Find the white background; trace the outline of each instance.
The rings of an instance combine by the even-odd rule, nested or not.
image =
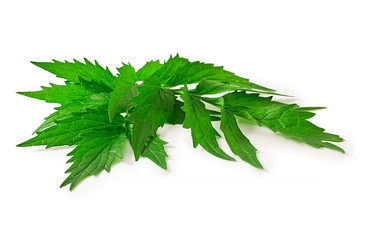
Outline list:
[[[373,206],[372,185],[373,181],[372,126],[373,34],[372,29],[373,13],[372,1],[353,0],[273,1],[109,1],[2,1],[0,5],[1,133],[0,156],[1,160],[0,239],[260,239],[373,239]],[[258,156],[266,170],[260,171],[241,161],[229,162],[211,156],[200,148],[193,149],[189,130],[176,126],[167,126],[159,132],[168,143],[169,171],[165,172],[145,158],[136,163],[129,148],[124,161],[114,166],[110,174],[106,173],[86,179],[72,193],[66,188],[58,189],[65,176],[68,147],[45,151],[42,147],[15,148],[16,144],[30,138],[32,132],[53,109],[54,105],[17,95],[16,91],[38,90],[40,86],[63,81],[32,65],[29,61],[69,60],[96,59],[114,71],[122,62],[129,62],[138,69],[149,59],[166,59],[177,52],[188,59],[214,63],[258,83],[297,97],[287,102],[295,101],[304,106],[328,106],[327,110],[319,111],[313,122],[347,139],[339,145],[347,151],[345,155],[329,150],[320,150],[282,138],[265,129],[243,126],[243,130],[259,151]],[[229,152],[224,140],[219,140],[223,149]]]

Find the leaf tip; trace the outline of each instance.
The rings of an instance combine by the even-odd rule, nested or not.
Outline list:
[[[139,160],[140,156],[141,155],[139,155],[135,153],[134,152],[135,161],[137,162]]]
[[[36,66],[44,69],[44,67],[45,67],[47,63],[46,62],[42,62],[30,61],[30,63]]]
[[[62,184],[61,184],[59,188],[62,188],[68,185],[69,183],[70,185],[70,191],[71,191],[75,188],[75,184],[74,187],[72,183],[71,184],[71,180],[68,176],[68,178],[66,178]]]
[[[113,119],[115,114],[113,112],[110,108],[108,111],[108,116],[110,124],[111,123]]]
[[[166,173],[168,171],[167,164],[167,162],[165,161],[162,163],[157,165],[160,166]]]
[[[338,150],[336,150],[343,154],[346,154],[345,150],[341,148],[338,148]],[[344,141],[344,140],[343,139],[343,141]]]
[[[260,170],[264,170],[264,169],[260,162],[257,162],[257,164],[253,165],[254,167]]]
[[[61,184],[59,188],[62,188],[68,185],[70,183],[65,183],[65,182]],[[71,183],[69,189],[70,192],[74,190],[75,188],[75,184],[74,187]]]
[[[23,142],[16,145],[16,147],[26,147],[33,146],[28,143],[29,139],[28,141]]]

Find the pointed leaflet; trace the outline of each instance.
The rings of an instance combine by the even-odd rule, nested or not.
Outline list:
[[[82,63],[76,60],[73,62],[67,62],[69,61],[62,62],[55,60],[52,62],[30,62],[37,66],[56,75],[57,77],[66,79],[71,82],[78,83],[83,79],[87,81],[92,81],[105,84],[109,89],[113,89],[112,82],[115,78],[108,68],[105,69],[98,64],[96,60],[94,65],[86,59],[84,59],[85,63]]]
[[[161,64],[158,59],[157,61],[150,61],[148,62],[141,68],[136,72],[137,79],[141,81],[146,79],[150,77],[151,76],[162,67],[162,64]]]
[[[125,144],[125,133],[122,131],[114,129],[109,130],[107,129],[103,129],[84,135],[82,139],[77,144],[76,148],[67,155],[74,156],[68,161],[73,163],[66,172],[71,174],[67,178],[61,185],[61,188],[71,183],[70,190],[73,190],[78,183],[88,176],[92,175],[96,175],[105,169],[109,173],[112,164],[117,161],[123,159]]]
[[[235,160],[222,150],[221,150],[217,142],[216,137],[219,136],[218,132],[212,126],[209,112],[206,109],[204,104],[200,100],[200,99],[190,94],[186,86],[182,88],[184,94],[180,97],[184,100],[184,105],[182,109],[185,113],[185,118],[183,126],[185,128],[191,128],[191,132],[193,141],[193,145],[195,148],[199,144],[206,150],[213,155],[226,160]]]
[[[170,119],[173,113],[173,109],[175,101],[175,96],[172,90],[155,86],[145,86],[140,90],[140,94],[135,98],[137,105],[134,110],[134,112],[130,115],[128,120],[133,122],[132,146],[136,160],[138,160],[140,156],[144,149],[144,147],[150,137],[155,137],[157,129]]]
[[[215,94],[235,90],[245,90],[244,88],[236,87],[236,86],[210,80],[203,79],[196,87],[195,89],[190,91],[191,92],[194,94],[198,95]]]
[[[163,85],[165,83],[177,73],[177,71],[189,62],[187,59],[179,57],[178,53],[175,57],[170,56],[170,57],[164,64],[160,66],[158,70],[153,73],[155,74],[150,75],[145,79],[143,80],[155,79],[159,80]]]
[[[57,85],[51,83],[51,87],[42,87],[43,90],[31,92],[18,92],[18,94],[46,101],[46,102],[59,103],[63,106],[56,108],[57,111],[45,118],[45,122],[36,129],[34,133],[42,130],[55,124],[55,121],[62,120],[71,117],[71,113],[76,112],[84,112],[86,108],[97,109],[103,105],[107,105],[109,96],[107,92],[107,86],[96,82],[88,82],[80,78],[81,82],[79,83],[71,83],[66,80],[65,85]]]
[[[160,139],[158,135],[155,138],[148,141],[147,145],[142,154],[142,157],[144,157],[148,158],[154,162],[156,164],[163,169],[167,170],[167,166],[166,159],[168,156],[166,152],[165,153],[164,145],[168,143]]]
[[[118,75],[121,79],[126,80],[128,79],[137,80],[136,72],[134,68],[129,64],[128,65],[123,63],[122,64],[123,66],[117,69],[119,73],[119,75]],[[115,83],[114,84],[115,86]]]
[[[176,62],[180,64],[176,67],[172,69],[172,75],[170,72],[167,77],[161,82],[167,86],[174,86],[186,84],[198,83],[204,80],[210,80],[226,84],[229,84],[238,88],[248,89],[246,90],[256,89],[266,91],[274,91],[274,90],[261,86],[251,82],[247,79],[240,77],[236,76],[234,73],[224,70],[223,67],[217,67],[212,64],[209,64],[197,61],[195,62],[190,62],[185,59],[181,58],[177,56],[169,60],[164,65],[168,64],[171,60],[174,66]]]
[[[59,103],[63,106],[55,108],[58,110],[45,118],[45,122],[38,127],[34,132],[38,132],[42,130],[55,124],[55,121],[62,120],[71,117],[71,114],[77,112],[85,112],[87,108],[92,109],[97,109],[103,106],[108,104],[109,94],[101,91],[102,85],[95,83],[91,83],[84,81],[78,84],[73,84],[66,81],[66,85],[59,85],[51,84],[51,87],[42,87],[43,90],[39,91],[29,92],[18,92],[19,94],[48,102]]]
[[[66,85],[58,85],[50,83],[51,87],[42,87],[43,90],[31,92],[18,92],[18,94],[41,100],[52,103],[56,103],[65,104],[78,102],[85,101],[83,102],[103,101],[107,101],[108,95],[107,93],[98,93],[82,85],[78,84],[74,84],[66,82]]]
[[[74,103],[66,104],[60,107],[55,108],[57,111],[51,114],[45,118],[45,121],[33,132],[35,133],[39,132],[49,127],[54,125],[59,121],[69,118],[73,116],[73,114],[78,113],[87,112],[87,109],[95,110],[104,109],[104,106],[108,105],[107,104],[107,100],[105,101],[95,101],[91,100],[93,101],[82,101]]]
[[[77,113],[85,112],[89,109],[96,110],[103,109],[107,106],[108,102],[108,94],[102,93],[100,94],[92,95],[88,97],[77,100],[75,102],[63,104],[62,106],[54,108],[58,110],[45,118],[45,122],[40,125],[34,132],[35,133],[40,131],[48,127],[55,125],[56,121],[66,119],[72,116],[72,114]]]
[[[70,146],[75,144],[82,140],[84,134],[92,133],[98,130],[106,129],[107,130],[115,130],[122,127],[124,120],[123,116],[117,115],[110,123],[105,110],[87,110],[87,112],[77,113],[73,113],[71,117],[60,121],[56,121],[56,125],[55,125],[37,133],[37,136],[16,146],[23,147],[33,146],[40,145],[46,145],[47,148],[55,146],[69,145]]]
[[[209,80],[203,79],[203,80],[199,82],[195,89],[191,90],[190,92],[196,95],[200,95],[217,94],[232,91],[240,90],[244,90],[252,92],[268,94],[273,95],[288,96],[286,95],[280,94],[269,91],[262,91],[252,90],[256,88],[256,84],[251,83],[251,82],[245,85],[246,86],[241,86],[240,84],[236,85],[235,83],[218,82],[213,80]],[[248,88],[248,84],[252,84],[252,88]]]
[[[220,127],[229,146],[233,153],[238,156],[243,160],[249,163],[255,167],[260,169],[264,169],[260,163],[257,158],[256,153],[256,149],[240,130],[237,124],[235,116],[228,110],[227,111],[224,106],[221,109],[221,122]]]
[[[267,127],[273,131],[278,132],[285,136],[298,141],[306,143],[316,148],[324,147],[342,152],[345,150],[329,142],[340,142],[344,140],[337,135],[326,133],[324,129],[317,126],[308,121],[307,119],[312,118],[315,114],[306,110],[308,108],[300,108],[295,104],[286,104],[274,101],[272,101],[272,97],[265,98],[261,97],[257,94],[247,94],[243,92],[236,92],[224,95],[225,103],[225,107],[235,114],[245,117],[249,116],[249,118],[254,119],[258,125]]]

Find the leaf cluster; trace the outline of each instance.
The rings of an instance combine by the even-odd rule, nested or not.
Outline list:
[[[165,146],[167,142],[163,141],[158,134],[158,129],[166,124],[180,125],[190,130],[194,148],[199,145],[214,156],[231,161],[236,160],[220,148],[217,139],[220,135],[212,125],[212,121],[220,121],[220,128],[233,154],[256,168],[263,168],[256,155],[256,149],[240,129],[237,120],[239,118],[259,126],[263,126],[294,140],[305,143],[316,148],[327,148],[343,152],[344,150],[332,143],[343,141],[341,137],[326,132],[309,121],[315,114],[311,111],[321,108],[302,108],[295,104],[287,104],[272,100],[273,95],[278,95],[274,90],[261,86],[214,65],[197,61],[192,62],[177,55],[162,63],[158,60],[148,62],[141,68],[136,71],[130,64],[122,64],[115,76],[108,68],[101,67],[96,61],[92,63],[86,59],[82,62],[62,62],[54,60],[50,62],[31,62],[35,65],[64,79],[64,85],[51,84],[39,91],[17,93],[59,105],[34,132],[36,136],[16,146],[22,147],[44,145],[48,148],[65,145],[76,147],[68,154],[70,166],[66,172],[70,174],[60,187],[70,185],[71,190],[87,176],[96,175],[104,170],[109,171],[114,163],[123,159],[125,147],[129,142],[137,162],[141,157],[149,159],[163,169],[167,169]]]

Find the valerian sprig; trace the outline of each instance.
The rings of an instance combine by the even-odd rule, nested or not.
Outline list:
[[[212,125],[212,121],[220,121],[220,128],[233,154],[255,167],[261,169],[263,168],[256,155],[256,149],[238,127],[237,117],[254,124],[266,127],[286,137],[309,145],[316,148],[328,148],[344,153],[344,150],[332,143],[344,141],[341,137],[326,132],[309,121],[315,114],[311,111],[322,108],[316,107],[302,108],[295,104],[287,104],[272,100],[272,96],[280,95],[273,90],[259,85],[214,65],[201,62],[192,62],[177,55],[160,64],[159,60],[148,62],[137,71],[129,64],[123,64],[115,75],[108,69],[84,59],[84,63],[78,61],[66,62],[31,62],[35,65],[65,80],[63,85],[52,84],[39,91],[17,93],[30,97],[61,105],[35,130],[36,136],[18,145],[20,147],[44,145],[48,148],[65,145],[76,147],[68,154],[71,165],[66,172],[70,174],[60,187],[70,185],[71,190],[87,176],[96,175],[104,170],[109,172],[112,164],[123,159],[125,146],[128,142],[132,148],[136,161],[143,157],[148,158],[163,169],[167,169],[165,143],[158,134],[158,129],[166,124],[180,124],[185,128],[190,129],[194,148],[199,145],[214,156],[231,161],[236,160],[220,148],[217,139],[220,135]],[[210,104],[220,111],[209,109]]]

